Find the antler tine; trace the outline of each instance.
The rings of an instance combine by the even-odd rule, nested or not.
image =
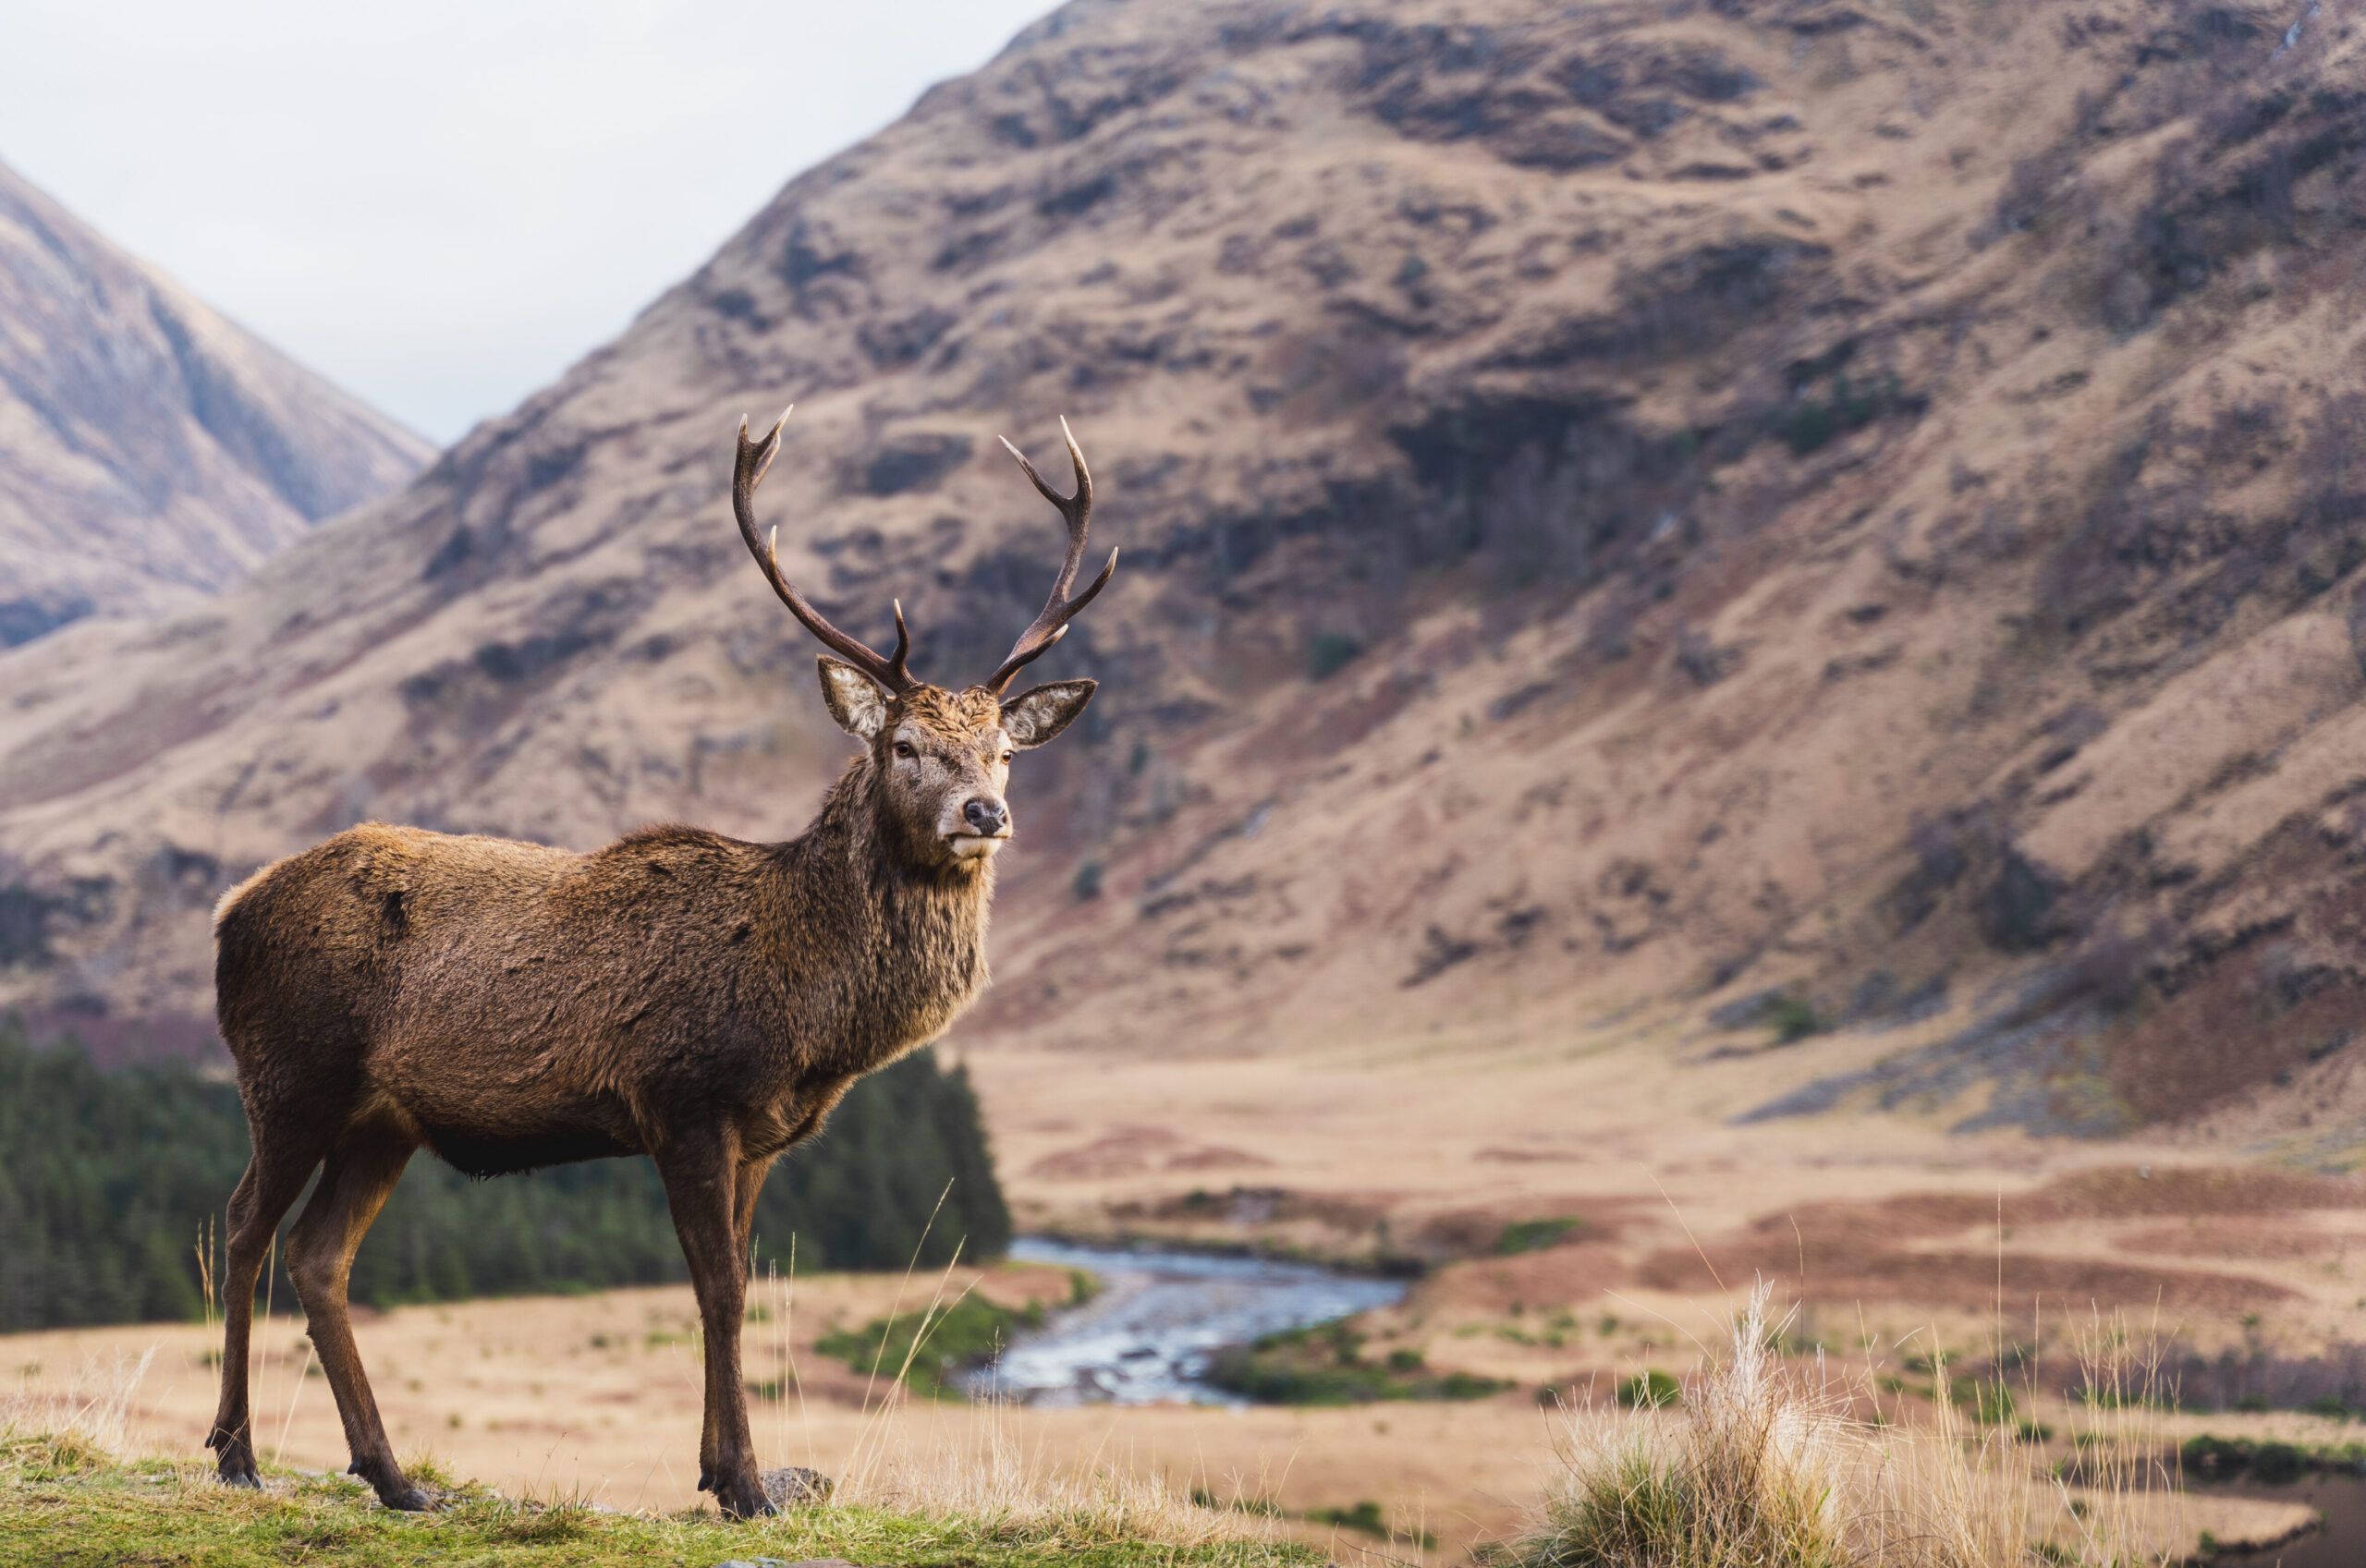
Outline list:
[[[1013,647],[1010,653],[983,686],[998,697],[1019,670],[1041,656],[1065,636],[1069,621],[1096,597],[1113,576],[1118,553],[1114,547],[1103,569],[1079,595],[1068,596],[1085,552],[1092,498],[1092,480],[1085,457],[1064,417],[1060,425],[1075,474],[1075,493],[1064,496],[1045,481],[1022,452],[1006,438],[1000,438],[1035,489],[1061,513],[1068,529],[1068,540],[1064,562],[1045,605]]]
[[[908,671],[909,632],[898,602],[896,607],[897,642],[893,659],[884,658],[861,641],[842,631],[822,615],[784,576],[777,563],[777,528],[772,529],[769,539],[760,538],[752,506],[753,493],[777,455],[792,404],[760,442],[750,440],[749,421],[743,415],[738,433],[732,496],[735,516],[743,540],[781,602],[815,638],[895,695],[903,695],[921,684]]]
[[[896,690],[905,690],[921,684],[909,673],[908,661],[909,647],[909,630],[899,599],[890,601],[897,633],[896,650],[889,662],[887,674]]]

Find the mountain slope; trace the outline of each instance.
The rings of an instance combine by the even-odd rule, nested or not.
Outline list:
[[[1544,1141],[1597,1058],[1676,1076],[1689,1115],[1751,1125],[1865,1104],[1937,1115],[1941,1125],[2100,1133],[2219,1115],[2229,1136],[2282,1132],[2348,1082],[2366,988],[2351,932],[2365,731],[2356,611],[2360,329],[2344,303],[2366,115],[2353,25],[2238,4],[1716,4],[1211,5],[1078,0],[880,135],[794,181],[708,264],[551,388],[463,442],[407,492],[306,540],[206,612],[148,628],[76,627],[0,665],[0,843],[15,858],[11,998],[116,1021],[203,1015],[209,900],[244,869],[365,815],[588,843],[654,817],[785,834],[844,754],[811,692],[810,650],[744,561],[723,500],[738,416],[799,405],[762,504],[824,608],[874,635],[901,594],[924,675],[976,679],[1031,612],[1055,558],[1056,524],[992,449],[996,431],[1042,449],[1066,412],[1094,456],[1119,577],[1043,671],[1105,680],[1086,732],[1029,760],[1013,789],[1023,838],[999,907],[996,991],[965,1025],[1007,1155],[1052,1157],[1179,1095],[1277,1145],[1320,1124],[1402,1137],[1402,1110],[1299,1103],[1266,1122],[1243,1063],[1322,1061],[1342,1094],[1380,1071],[1424,1077],[1439,1147]],[[2338,1114],[2304,1135],[2330,1149],[2366,1132]]]
[[[0,645],[20,642],[82,614],[183,609],[235,582],[315,522],[396,488],[433,456],[427,444],[293,365],[87,228],[5,165],[0,165]]]

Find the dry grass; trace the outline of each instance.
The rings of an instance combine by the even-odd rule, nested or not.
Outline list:
[[[942,1405],[910,1396],[898,1365],[887,1364],[861,1381],[861,1409],[850,1426],[843,1406],[805,1409],[795,1338],[797,1281],[777,1275],[760,1291],[769,1312],[750,1329],[750,1351],[774,1350],[787,1376],[775,1463],[792,1454],[823,1460],[835,1483],[821,1527],[847,1532],[921,1530],[999,1545],[1023,1556],[1057,1543],[1061,1551],[1164,1550],[1254,1568],[1306,1558],[1266,1516],[1202,1507],[1163,1472],[1114,1462],[1062,1463],[1038,1434],[1031,1443],[1011,1406]],[[20,1475],[108,1475],[134,1465],[168,1474],[210,1498],[210,1466],[160,1457],[133,1417],[158,1351],[152,1343],[140,1354],[106,1350],[84,1355],[65,1380],[28,1380],[0,1399],[0,1433]],[[890,1317],[912,1304],[937,1319],[974,1290],[978,1275],[950,1268],[931,1280],[906,1275],[882,1305]],[[580,1517],[599,1507],[589,1498],[534,1484],[507,1505],[527,1510],[536,1531],[579,1533]],[[257,1434],[268,1443],[279,1423],[259,1388]],[[407,1461],[416,1473],[439,1477],[447,1466],[416,1453]],[[299,1369],[287,1385],[290,1417],[307,1388]],[[676,1519],[670,1513],[634,1507],[625,1516],[650,1521]],[[473,1503],[505,1501],[471,1484],[465,1493]],[[501,1526],[505,1542],[527,1542],[512,1522]],[[840,1416],[816,1424],[816,1413]]]
[[[2098,1563],[2134,1542],[2191,1543],[2200,1525],[2225,1541],[2275,1538],[2293,1526],[2285,1506],[2177,1496],[2168,1477],[2131,1459],[2173,1449],[2172,1420],[2151,1403],[2140,1343],[2101,1323],[2043,1343],[2086,1342],[2092,1402],[2064,1406],[2057,1354],[2050,1389],[2016,1388],[1962,1408],[1932,1393],[1963,1387],[1926,1361],[1893,1368],[1884,1360],[1940,1343],[1994,1343],[1995,1319],[1897,1339],[1898,1323],[1849,1335],[1767,1323],[1762,1301],[1673,1412],[1540,1412],[1526,1394],[1472,1404],[1341,1410],[978,1406],[914,1397],[892,1356],[873,1373],[814,1353],[816,1335],[911,1311],[944,1312],[970,1293],[1009,1306],[1066,1299],[1064,1270],[1012,1266],[919,1276],[777,1277],[760,1288],[747,1338],[750,1377],[779,1391],[752,1408],[763,1464],[807,1464],[836,1478],[839,1520],[935,1521],[978,1541],[1057,1539],[1121,1551],[1147,1543],[1256,1557],[1302,1542],[1345,1556],[1379,1543],[1315,1523],[1372,1498],[1404,1534],[1384,1550],[1438,1563],[1509,1538],[1537,1568],[1732,1561],[1734,1551],[1766,1551],[1765,1563],[2005,1564],[2044,1562],[2047,1547]],[[649,1519],[703,1505],[677,1465],[694,1451],[700,1407],[696,1318],[687,1288],[659,1287],[582,1296],[399,1308],[363,1328],[384,1408],[407,1458],[429,1444],[444,1467],[513,1498],[579,1502]],[[215,1396],[217,1331],[190,1323],[62,1331],[0,1341],[22,1384],[0,1420],[102,1453],[189,1457]],[[308,1376],[297,1322],[261,1319],[257,1346],[273,1352],[255,1386],[260,1439],[290,1466],[341,1470],[345,1446],[324,1380]],[[1670,1365],[1641,1330],[1663,1337],[1689,1304],[1616,1297],[1621,1313],[1658,1323],[1585,1332],[1568,1350],[1503,1346],[1555,1364]],[[2067,1440],[2043,1452],[2021,1440],[2010,1420],[1981,1424],[1982,1404],[2050,1421]],[[1504,1344],[1401,1325],[1403,1343],[1444,1355]],[[2048,1452],[2078,1455],[2083,1470],[2067,1486],[2043,1477]],[[1767,1341],[1831,1343],[1835,1360],[1773,1354]],[[1726,1558],[1648,1555],[1699,1535]],[[1709,1338],[1724,1343],[1738,1307],[1718,1298]],[[212,1494],[209,1466],[183,1464],[192,1493]],[[1537,1528],[1520,1526],[1548,1490],[1555,1498]],[[1254,1505],[1206,1509],[1199,1495]]]
[[[1006,1407],[985,1406],[963,1419],[910,1434],[889,1429],[888,1440],[866,1446],[858,1465],[841,1479],[839,1495],[850,1503],[932,1517],[958,1517],[991,1532],[1054,1533],[1081,1540],[1154,1540],[1184,1548],[1226,1541],[1271,1543],[1280,1535],[1270,1519],[1202,1506],[1162,1475],[1104,1459],[1081,1470],[1059,1464],[1041,1442],[1029,1443]]]
[[[2041,1473],[2034,1453],[2011,1425],[1976,1427],[1952,1400],[1939,1399],[1927,1424],[1905,1428],[1859,1416],[1871,1391],[1834,1378],[1821,1357],[1789,1361],[1774,1354],[1763,1286],[1675,1407],[1631,1412],[1588,1404],[1572,1412],[1560,1439],[1563,1474],[1535,1528],[1514,1548],[1522,1568],[2011,1568],[2071,1562],[2103,1568],[2177,1562],[2185,1538],[2173,1477],[2147,1457],[2160,1451],[2144,1428],[2151,1404],[2150,1371],[2122,1334],[2097,1333],[2089,1365],[2094,1436],[2080,1451],[2096,1456],[2075,1487]]]
[[[908,1399],[899,1384],[884,1384],[827,1502],[791,1507],[777,1518],[737,1525],[703,1511],[614,1511],[579,1495],[532,1489],[512,1498],[445,1476],[443,1467],[415,1453],[408,1462],[414,1476],[445,1492],[435,1512],[416,1517],[388,1513],[345,1477],[267,1467],[260,1493],[215,1485],[209,1464],[141,1455],[128,1420],[152,1354],[90,1358],[67,1394],[21,1389],[0,1400],[0,1509],[13,1524],[0,1538],[0,1568],[124,1561],[213,1568],[260,1568],[289,1560],[375,1568],[419,1561],[421,1552],[506,1568],[565,1568],[622,1561],[684,1563],[754,1555],[884,1561],[958,1561],[994,1568],[1311,1568],[1320,1559],[1261,1517],[1201,1508],[1158,1477],[1107,1465],[1065,1469],[1023,1444],[996,1409],[946,1411]]]
[[[35,1394],[28,1385],[0,1394],[0,1433],[16,1434],[37,1431],[51,1444],[80,1448],[92,1456],[118,1455],[134,1451],[129,1413],[140,1385],[156,1357],[156,1346],[152,1343],[136,1355],[121,1349],[88,1355],[74,1368],[64,1389]]]

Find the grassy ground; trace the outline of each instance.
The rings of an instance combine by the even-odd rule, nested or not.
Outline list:
[[[1266,1335],[1250,1345],[1219,1352],[1209,1367],[1209,1382],[1262,1404],[1338,1405],[1393,1401],[1484,1399],[1503,1391],[1507,1383],[1461,1371],[1438,1372],[1428,1366],[1419,1349],[1401,1347],[1376,1360],[1364,1356],[1365,1336],[1348,1319]]]
[[[1781,1357],[1784,1325],[1768,1320],[1762,1286],[1721,1347],[1673,1402],[1654,1397],[1574,1412],[1561,1448],[1565,1470],[1536,1526],[1507,1553],[1507,1568],[2165,1568],[2186,1560],[2193,1533],[2173,1470],[2157,1460],[2158,1439],[2149,1428],[2151,1374],[2116,1332],[2098,1332],[2087,1387],[2104,1397],[2089,1404],[2087,1473],[2077,1489],[2045,1477],[2014,1424],[1975,1425],[1976,1402],[1937,1402],[1927,1423],[1908,1428],[1860,1418],[1859,1391],[1837,1381],[1817,1362]]]
[[[789,1561],[837,1557],[860,1563],[952,1563],[1003,1568],[1314,1568],[1323,1555],[1297,1544],[1196,1527],[1186,1543],[1144,1538],[1144,1522],[1108,1508],[1055,1506],[942,1516],[875,1507],[827,1505],[789,1510],[775,1519],[744,1525],[722,1523],[713,1513],[619,1514],[568,1502],[521,1503],[463,1486],[434,1513],[404,1516],[380,1509],[359,1484],[345,1478],[272,1473],[262,1492],[224,1489],[204,1465],[117,1460],[79,1437],[0,1434],[0,1568],[285,1568],[295,1563],[377,1568],[425,1563],[513,1568],[629,1563],[638,1568],[707,1568],[728,1560],[769,1556]]]
[[[1042,1325],[1045,1316],[1040,1303],[1015,1309],[977,1295],[965,1295],[946,1307],[876,1319],[857,1330],[842,1330],[822,1337],[814,1347],[822,1354],[844,1361],[851,1370],[901,1380],[915,1392],[932,1398],[957,1399],[966,1397],[954,1380],[960,1371],[991,1359],[1022,1331]],[[776,1381],[758,1391],[776,1399],[781,1393]]]
[[[2303,1508],[2177,1489],[2177,1443],[2201,1432],[2262,1445],[2339,1442],[2355,1432],[2324,1416],[2182,1413],[2159,1401],[2148,1363],[2116,1374],[2079,1354],[2093,1399],[2065,1398],[2070,1355],[2096,1329],[2056,1335],[2045,1367],[1971,1342],[1794,1317],[1730,1338],[1731,1313],[1640,1329],[1603,1314],[1543,1309],[1532,1280],[1512,1282],[1531,1306],[1484,1319],[1417,1302],[1376,1315],[1348,1358],[1384,1368],[1411,1350],[1513,1376],[1518,1387],[1492,1399],[1322,1406],[1011,1408],[915,1397],[901,1344],[877,1345],[915,1300],[991,1301],[1014,1313],[1074,1294],[1060,1270],[962,1270],[924,1290],[889,1278],[821,1275],[766,1292],[750,1322],[749,1372],[785,1390],[752,1411],[764,1463],[815,1465],[838,1480],[833,1506],[763,1526],[722,1525],[692,1489],[701,1396],[694,1307],[683,1286],[401,1309],[362,1331],[396,1445],[539,1508],[479,1494],[428,1520],[383,1516],[356,1489],[303,1474],[343,1468],[346,1450],[331,1400],[293,1320],[260,1319],[255,1407],[281,1496],[222,1493],[197,1442],[217,1398],[219,1331],[201,1325],[152,1325],[0,1338],[0,1568],[39,1563],[677,1562],[704,1568],[736,1558],[837,1555],[872,1565],[1077,1562],[1298,1568],[1297,1540],[1333,1561],[1535,1568],[1752,1567],[2006,1568],[2161,1560],[2209,1535],[2226,1544],[2276,1540],[2306,1522]],[[851,1331],[864,1352],[851,1367],[821,1353],[821,1342]],[[2017,1367],[1994,1386],[1956,1373],[1985,1363]],[[1563,1411],[1540,1410],[1531,1391],[1548,1377]],[[1551,1264],[1581,1246],[1517,1258]]]

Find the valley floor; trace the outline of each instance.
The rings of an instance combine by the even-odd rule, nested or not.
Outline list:
[[[858,1498],[945,1497],[982,1516],[1049,1489],[1090,1497],[1113,1475],[1177,1508],[1194,1496],[1259,1500],[1252,1514],[1184,1507],[1204,1531],[1240,1522],[1346,1562],[1372,1556],[1448,1564],[1532,1525],[1559,1477],[1569,1417],[1518,1380],[1490,1398],[1349,1406],[994,1408],[928,1401],[819,1354],[824,1334],[971,1291],[1008,1305],[1064,1300],[1069,1282],[1062,1271],[1013,1266],[901,1282],[879,1276],[825,1276],[767,1288],[749,1336],[749,1378],[785,1392],[753,1405],[762,1463],[816,1466]],[[503,1497],[668,1518],[703,1504],[694,1487],[700,1392],[694,1309],[687,1287],[409,1307],[366,1317],[359,1332],[397,1452],[440,1474],[469,1477]],[[301,1481],[293,1502],[265,1506],[215,1492],[199,1441],[214,1403],[216,1335],[204,1325],[147,1325],[21,1335],[1,1340],[19,1435],[68,1419],[103,1428],[123,1452],[164,1455],[133,1483],[114,1476],[96,1493],[136,1513],[181,1497],[248,1534],[318,1530],[346,1456],[332,1398],[311,1361],[299,1321],[281,1315],[258,1323],[258,1449]],[[2159,1495],[2148,1527],[2192,1543],[2205,1530],[2222,1543],[2278,1538],[2305,1525],[2304,1512],[2275,1502]],[[1436,1367],[1489,1366],[1501,1372],[1585,1329],[1540,1304],[1498,1325],[1527,1339],[1447,1328],[1425,1343]],[[788,1558],[901,1550],[891,1534],[841,1542],[822,1530],[751,1546],[715,1525],[688,1549],[714,1558],[760,1550]],[[53,1486],[13,1514],[40,1525],[38,1562],[76,1562],[83,1493],[67,1509]],[[494,1511],[467,1515],[450,1527],[494,1562],[542,1564],[579,1559],[491,1550],[533,1541],[531,1524]],[[1687,1374],[1724,1326],[1697,1314],[1698,1343],[1685,1332],[1628,1330],[1635,1356]],[[1406,1307],[1366,1317],[1374,1359],[1421,1329],[1424,1312],[1463,1309],[1423,1306],[1419,1290]],[[1376,1503],[1390,1537],[1308,1521]],[[395,1529],[357,1493],[343,1503],[373,1522],[334,1528],[384,1546]],[[1927,1374],[1921,1398],[1902,1386],[1888,1409],[1910,1424],[1929,1416]],[[1857,1386],[1874,1387],[1861,1346],[1832,1359]],[[2310,1417],[2245,1417],[2253,1432],[2334,1426]],[[1609,1366],[1572,1398],[1611,1405]],[[2035,1449],[2006,1461],[2035,1479],[2051,1460]],[[2165,1452],[2182,1429],[2165,1414],[2147,1428]],[[2073,1427],[2078,1414],[2033,1404],[2025,1414]],[[174,1553],[157,1562],[245,1560]],[[577,1512],[582,1528],[624,1528]],[[979,1562],[1027,1562],[1021,1550]]]
[[[1287,1372],[1486,1381],[1484,1397],[1319,1406],[978,1409],[921,1399],[818,1353],[820,1337],[972,1291],[1008,1307],[1067,1299],[1065,1270],[1011,1265],[920,1278],[822,1276],[763,1285],[746,1357],[762,1463],[808,1465],[853,1481],[902,1467],[1153,1475],[1174,1495],[1260,1500],[1286,1515],[1276,1529],[1340,1556],[1366,1550],[1447,1563],[1531,1522],[1554,1478],[1562,1406],[1603,1405],[1639,1374],[1687,1380],[1759,1282],[1771,1285],[1791,1361],[1828,1360],[1854,1389],[1860,1417],[1927,1423],[1959,1376],[2006,1378],[2018,1397],[1987,1419],[2066,1434],[2023,1457],[2035,1470],[2069,1455],[2079,1346],[2100,1331],[2139,1346],[2167,1391],[2151,1415],[2159,1453],[2200,1434],[2337,1449],[2360,1434],[2354,1343],[2366,1301],[2366,1185],[2288,1149],[2235,1142],[2102,1142],[1948,1132],[1974,1105],[1739,1123],[1736,1114],[1812,1076],[1849,1072],[1915,1041],[1841,1037],[1750,1052],[1725,1041],[1653,1040],[1512,1052],[1460,1045],[1154,1061],[991,1048],[971,1055],[1007,1187],[1026,1226],[1274,1247],[1339,1258],[1416,1258],[1429,1268],[1403,1304],[1363,1315],[1338,1342],[1299,1345]],[[693,1507],[701,1362],[687,1287],[403,1308],[366,1317],[358,1331],[396,1444],[513,1497],[570,1498],[630,1511]],[[35,1333],[0,1340],[0,1368],[35,1408],[65,1409],[126,1388],[122,1423],[134,1451],[194,1457],[214,1400],[216,1336],[200,1324]],[[284,1304],[259,1330],[258,1439],[264,1456],[300,1469],[342,1469],[342,1434],[298,1320]],[[2290,1507],[2200,1496],[2177,1505],[2187,1538],[2270,1538],[2294,1526]],[[1372,1506],[1389,1537],[1308,1520]]]
[[[1821,1036],[1782,1046],[1744,1035],[1505,1022],[1527,1047],[1454,1039],[1324,1048],[1294,1041],[1269,1053],[1134,1058],[992,1046],[969,1058],[1021,1229],[1155,1235],[1205,1244],[1278,1246],[1336,1258],[1407,1255],[1435,1270],[1407,1306],[1431,1334],[1510,1319],[1522,1307],[1656,1326],[1660,1339],[1724,1317],[1760,1277],[1818,1320],[1932,1334],[1954,1350],[2043,1334],[2072,1314],[2137,1312],[2175,1353],[2290,1362],[2347,1352],[2366,1322],[2366,1183],[2356,1176],[2359,1106],[2329,1100],[2306,1130],[2226,1112],[2212,1127],[2123,1138],[2035,1137],[2017,1130],[1959,1131],[2007,1088],[1980,1076],[1873,1115],[1869,1087],[1818,1115],[1753,1116],[1806,1085],[1861,1078],[1945,1042],[1962,1019],[1935,1018],[1918,1029]],[[1525,1355],[1505,1348],[1471,1369],[1541,1384],[1567,1382],[1650,1351],[1633,1333],[1610,1333]]]

